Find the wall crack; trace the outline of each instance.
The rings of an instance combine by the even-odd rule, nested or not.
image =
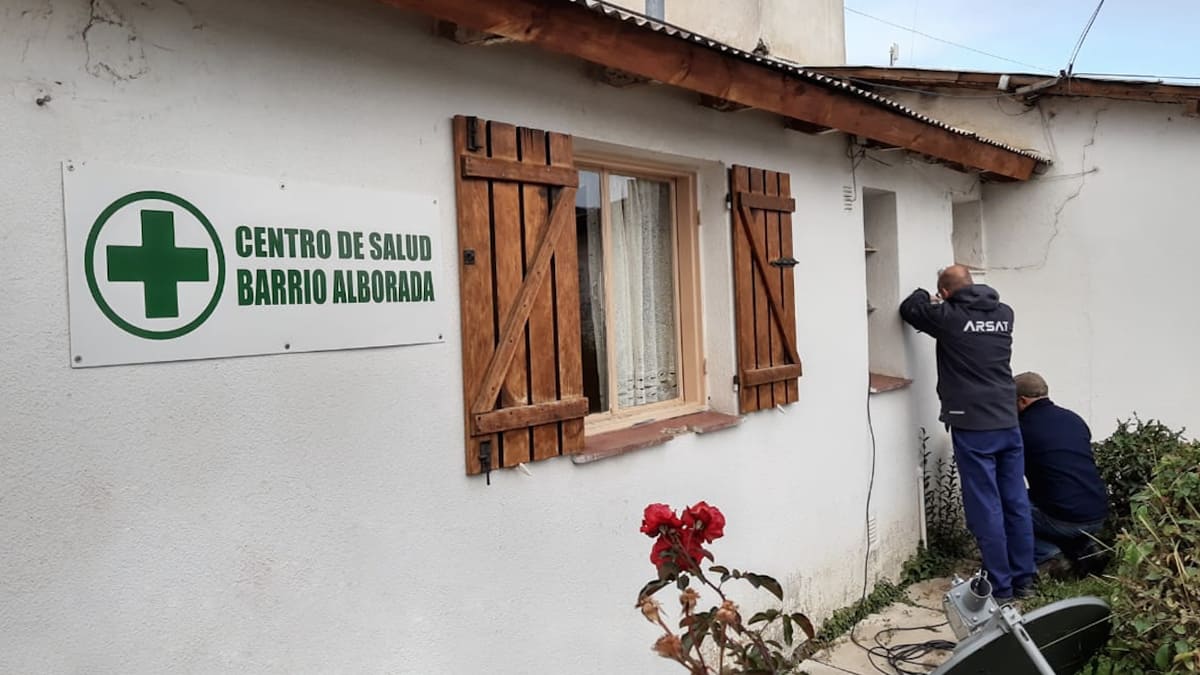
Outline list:
[[[1088,176],[1099,171],[1098,166],[1088,170],[1087,165],[1088,150],[1095,145],[1101,115],[1108,110],[1108,107],[1097,108],[1088,141],[1082,145],[1080,163],[1079,182],[1075,189],[1061,201],[1055,209],[1051,226],[1051,234],[1045,243],[1039,262],[1012,266],[993,266],[988,269],[1000,271],[1014,271],[1037,270],[1043,269],[1048,262],[1049,256],[1056,240],[1062,232],[1061,219],[1063,213],[1069,204],[1078,199],[1085,188]]]
[[[132,26],[108,0],[90,0],[89,15],[87,23],[81,32],[86,54],[85,70],[93,76],[118,82],[134,81],[149,72],[149,68],[139,38]]]

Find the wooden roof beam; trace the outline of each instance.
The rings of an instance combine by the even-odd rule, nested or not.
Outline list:
[[[786,119],[785,124],[786,128],[811,135],[821,135],[838,132],[832,128],[803,121],[796,119]]]
[[[1054,85],[1039,87],[1035,92],[1021,92],[1023,88],[1035,87],[1056,80],[1053,76],[1042,75],[1008,74],[1008,90],[1001,90],[998,86],[1003,74],[874,67],[819,67],[815,69],[832,77],[850,80],[868,86],[875,83],[885,89],[890,85],[930,90],[941,89],[957,89],[991,91],[1001,94],[1006,93],[1021,96],[1027,93],[1034,93],[1040,96],[1089,97],[1108,99],[1186,104],[1198,97],[1198,86],[1171,84],[1147,81],[1113,80],[1082,77],[1060,78]]]
[[[725,99],[704,94],[699,94],[699,104],[704,107],[710,108],[720,112],[736,112],[750,108],[748,106]]]
[[[608,67],[598,64],[589,64],[587,71],[588,77],[598,82],[617,88],[624,88],[651,83],[650,79],[618,69]]]
[[[568,55],[634,75],[824,127],[832,128],[1018,180],[1028,180],[1037,164],[1034,158],[915,119],[852,93],[810,82],[773,68],[736,58],[704,46],[603,15],[579,5],[543,0],[379,0],[383,3],[417,12],[486,33],[500,35],[556,53]]]
[[[464,45],[487,46],[511,42],[509,38],[461,27],[453,22],[438,20],[435,24],[435,32],[438,36]]]

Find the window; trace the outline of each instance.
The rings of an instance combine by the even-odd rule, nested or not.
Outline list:
[[[690,175],[635,165],[580,163],[576,204],[576,241],[578,256],[584,394],[589,399],[588,431],[627,425],[642,419],[692,411],[698,407],[701,397],[695,274],[694,199]]]
[[[460,115],[453,123],[466,472],[477,474],[585,451],[585,434],[594,449],[641,433],[651,445],[684,429],[714,430],[735,425],[728,416],[705,410],[705,397],[695,173],[691,168],[598,155],[577,159],[572,136]],[[791,187],[788,173],[733,165],[726,197],[731,212],[731,265],[712,273],[733,275],[733,326],[715,326],[735,337],[737,363],[732,379],[741,414],[797,402],[801,367],[797,347]]]

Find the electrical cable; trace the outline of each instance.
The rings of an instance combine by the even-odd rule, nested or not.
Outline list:
[[[866,414],[871,442],[871,465],[866,502],[865,519],[866,547],[863,566],[863,578],[860,607],[865,607],[869,582],[869,567],[871,548],[870,523],[870,515],[877,465],[877,442],[873,424],[871,409],[871,389],[870,376],[868,372],[868,381],[866,401]],[[883,675],[891,675],[879,667],[875,662],[870,648],[860,643],[855,634],[858,623],[854,623],[849,630],[849,636],[852,643],[868,653],[868,661],[874,669]]]
[[[871,465],[865,511],[866,549],[864,557],[862,590],[860,602],[865,605],[869,580],[869,565],[871,549],[870,523],[871,517],[871,507],[877,467],[877,445],[871,410],[871,391],[870,376],[868,373],[868,382],[866,402],[866,413],[871,443]]]
[[[1086,25],[1073,50],[1070,57],[1065,72],[1069,78],[1073,73],[1073,68],[1077,57],[1097,17],[1100,12],[1105,0],[1099,0],[1097,6]]]
[[[845,11],[877,21],[893,27],[898,28],[929,39],[1007,62],[1032,68],[1041,71],[1048,71],[1048,69],[1031,64],[1018,61],[977,49],[928,34],[910,27],[895,23],[867,13],[845,6]]]
[[[917,660],[933,652],[953,650],[957,644],[946,640],[932,640],[920,643],[893,645],[885,645],[882,641],[882,636],[906,631],[927,630],[931,631],[946,625],[948,621],[933,625],[898,628],[886,628],[875,634],[875,648],[861,643],[856,636],[857,623],[849,629],[849,640],[867,654],[869,663],[880,675],[895,675],[877,665],[875,658],[883,659],[899,675],[924,675],[928,670],[908,670],[904,666],[924,666]],[[869,435],[871,440],[871,466],[866,503],[866,522],[867,538],[863,569],[863,581],[860,606],[865,606],[869,581],[869,565],[871,548],[870,525],[870,512],[877,467],[877,441],[872,418],[870,380],[868,376],[866,408]]]
[[[956,642],[940,639],[934,639],[922,642],[890,645],[883,643],[883,636],[891,637],[894,633],[917,631],[933,631],[948,624],[948,621],[933,625],[913,627],[896,627],[883,629],[875,635],[876,655],[886,659],[889,666],[902,675],[924,675],[929,672],[929,668],[921,659],[935,652],[944,651],[952,651],[956,646]],[[917,666],[922,670],[910,670],[905,666]]]

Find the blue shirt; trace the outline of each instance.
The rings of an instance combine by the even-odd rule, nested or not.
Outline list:
[[[1057,406],[1046,398],[1029,405],[1019,416],[1025,451],[1025,473],[1030,485],[1029,496],[1034,506],[1053,518],[1074,523],[1090,523],[1103,520],[1108,514],[1108,493],[1093,458],[1090,430],[1084,420],[1072,411]]]

